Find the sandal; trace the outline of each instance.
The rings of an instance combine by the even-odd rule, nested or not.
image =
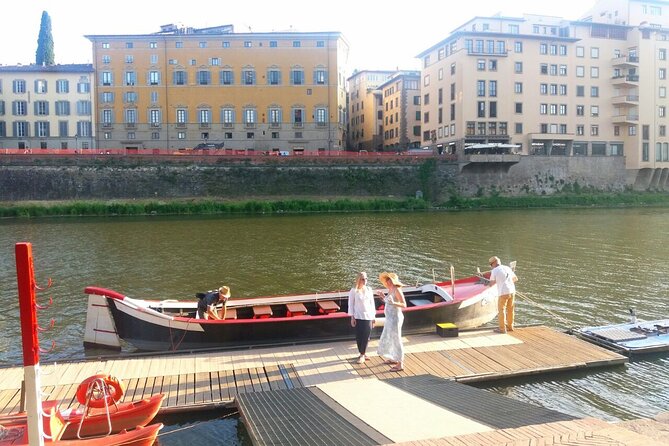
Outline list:
[[[387,360],[384,360],[384,363],[387,364],[391,365],[395,365],[400,364],[396,361],[390,360],[385,359]]]
[[[399,372],[404,370],[402,366],[396,365],[389,370],[392,372]]]

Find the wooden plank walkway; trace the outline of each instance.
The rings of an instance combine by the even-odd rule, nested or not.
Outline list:
[[[367,378],[381,379],[428,374],[465,382],[491,380],[550,372],[616,365],[627,361],[626,357],[546,327],[525,327],[506,334],[493,333],[490,329],[461,332],[458,338],[441,338],[433,334],[409,336],[404,338],[406,357],[404,372],[394,373],[374,354],[378,340],[371,340],[369,348],[371,359],[362,365],[356,364],[357,352],[354,341],[299,345],[217,352],[131,357],[42,365],[42,389],[46,400],[61,399],[66,407],[76,403],[75,393],[78,385],[86,377],[99,373],[108,373],[120,379],[126,389],[124,400],[136,400],[159,392],[167,395],[161,412],[212,408],[232,404],[237,394],[268,390],[296,388],[352,379]],[[22,367],[0,368],[0,415],[19,411],[21,401]]]

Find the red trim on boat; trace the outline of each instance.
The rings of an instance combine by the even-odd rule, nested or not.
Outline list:
[[[87,294],[91,294],[96,295],[107,297],[119,300],[123,300],[127,297],[115,291],[100,287],[90,286],[85,288],[84,292]]]

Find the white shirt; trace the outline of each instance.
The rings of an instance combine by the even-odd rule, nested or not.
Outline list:
[[[490,279],[495,282],[498,292],[498,296],[509,294],[512,294],[516,292],[515,283],[514,283],[517,278],[515,274],[510,267],[500,264],[491,271],[490,275]]]
[[[363,320],[375,320],[376,310],[374,301],[374,297],[371,287],[364,285],[362,289],[352,288],[349,293],[348,304],[348,314],[356,319]]]

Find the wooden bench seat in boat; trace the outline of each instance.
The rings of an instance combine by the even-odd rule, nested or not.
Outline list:
[[[233,319],[237,319],[237,309],[235,308],[227,308],[226,314],[225,317],[226,320]]]
[[[319,312],[323,314],[326,314],[338,311],[340,308],[338,304],[333,301],[318,301],[316,302],[319,308]]]
[[[295,303],[288,303],[286,304],[287,310],[287,317],[298,316],[304,315],[307,314],[307,310],[305,306],[301,302],[297,302]]]
[[[253,307],[254,318],[258,319],[259,318],[267,318],[271,317],[273,313],[270,305],[259,305]]]

